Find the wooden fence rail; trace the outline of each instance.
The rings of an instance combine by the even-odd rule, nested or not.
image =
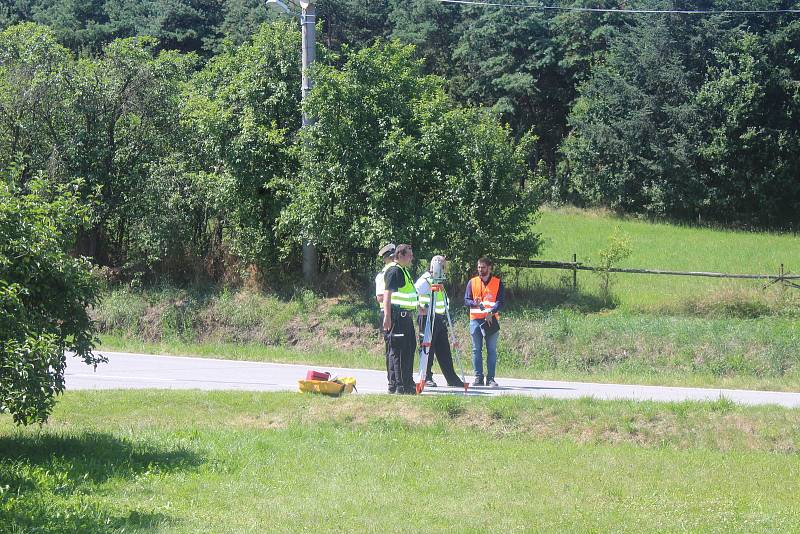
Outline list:
[[[623,268],[610,268],[607,272],[618,273],[660,275],[720,278],[765,280],[769,281],[769,285],[776,283],[782,283],[793,287],[800,288],[798,284],[792,282],[792,280],[800,280],[800,275],[791,274],[784,271],[784,267],[781,263],[779,274],[774,275],[770,274],[740,274],[709,272],[693,272],[649,269]],[[510,258],[497,260],[499,263],[513,267],[547,269],[561,269],[573,271],[573,285],[576,285],[575,274],[579,271],[607,271],[604,268],[589,266],[576,261],[570,262],[564,262],[545,260],[523,260]]]

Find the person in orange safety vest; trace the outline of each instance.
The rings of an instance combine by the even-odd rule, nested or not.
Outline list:
[[[504,305],[505,297],[504,285],[498,277],[492,275],[493,262],[485,256],[479,259],[477,263],[478,276],[472,278],[466,288],[464,300],[465,304],[470,310],[470,324],[469,329],[472,340],[472,359],[475,375],[473,386],[481,386],[498,387],[495,377],[497,354],[497,343],[499,336],[499,312]],[[486,379],[484,383],[482,354],[484,341],[486,345],[487,359]]]

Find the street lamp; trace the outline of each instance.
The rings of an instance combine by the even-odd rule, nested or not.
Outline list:
[[[301,100],[305,100],[312,87],[312,81],[309,74],[309,68],[315,59],[315,37],[316,9],[314,0],[289,0],[285,2],[281,0],[265,0],[266,6],[276,8],[290,15],[299,17],[301,26],[302,50],[301,93]],[[316,279],[318,261],[316,248],[311,242],[303,243],[303,271],[304,279],[308,282],[312,282]],[[303,110],[302,115],[302,127],[308,126],[311,122]]]
[[[267,7],[274,7],[282,9],[286,14],[291,14],[291,11],[287,4],[286,4],[280,0],[266,0]]]

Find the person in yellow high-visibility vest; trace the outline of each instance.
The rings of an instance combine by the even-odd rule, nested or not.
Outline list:
[[[479,259],[477,263],[478,276],[472,278],[466,288],[464,301],[470,312],[470,322],[469,329],[472,340],[472,357],[475,374],[473,386],[484,386],[484,380],[482,354],[483,344],[485,340],[487,352],[487,370],[485,386],[498,387],[495,377],[497,354],[497,343],[499,336],[498,322],[499,312],[504,305],[505,299],[503,282],[497,277],[492,275],[493,262],[485,256]]]
[[[435,303],[433,329],[431,336],[431,344],[428,357],[425,381],[426,387],[438,387],[433,380],[432,367],[434,358],[438,361],[440,369],[445,377],[448,386],[461,388],[465,386],[454,370],[451,348],[449,339],[447,311],[450,303],[445,301],[444,289],[432,291],[432,287],[437,284],[432,278],[431,270],[437,263],[441,265],[442,272],[446,267],[446,259],[442,256],[434,256],[431,260],[429,269],[415,282],[420,306],[419,323],[420,338],[424,332],[427,313],[431,313],[432,294],[436,294]]]
[[[389,359],[389,339],[383,331],[383,303],[385,288],[385,275],[387,270],[397,264],[393,261],[396,247],[392,242],[379,249],[378,256],[383,259],[384,264],[383,268],[376,274],[375,281],[375,296],[379,309],[379,323],[383,336],[385,348],[385,358],[387,373],[387,380],[390,382],[389,393],[395,393],[395,386],[391,385]]]
[[[416,336],[413,317],[418,305],[418,298],[409,269],[413,260],[412,246],[402,243],[395,250],[395,264],[385,272],[385,287],[383,303],[383,330],[389,341],[389,393],[393,390],[398,394],[416,394],[416,386],[413,376],[414,352],[416,348]]]

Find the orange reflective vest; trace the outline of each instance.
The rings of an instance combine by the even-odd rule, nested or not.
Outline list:
[[[470,308],[470,319],[484,319],[488,314],[488,310],[493,307],[496,301],[500,286],[500,279],[491,275],[488,285],[485,285],[479,275],[470,280],[473,301],[482,303],[485,310],[484,312],[479,308]],[[499,317],[497,313],[494,316]]]

